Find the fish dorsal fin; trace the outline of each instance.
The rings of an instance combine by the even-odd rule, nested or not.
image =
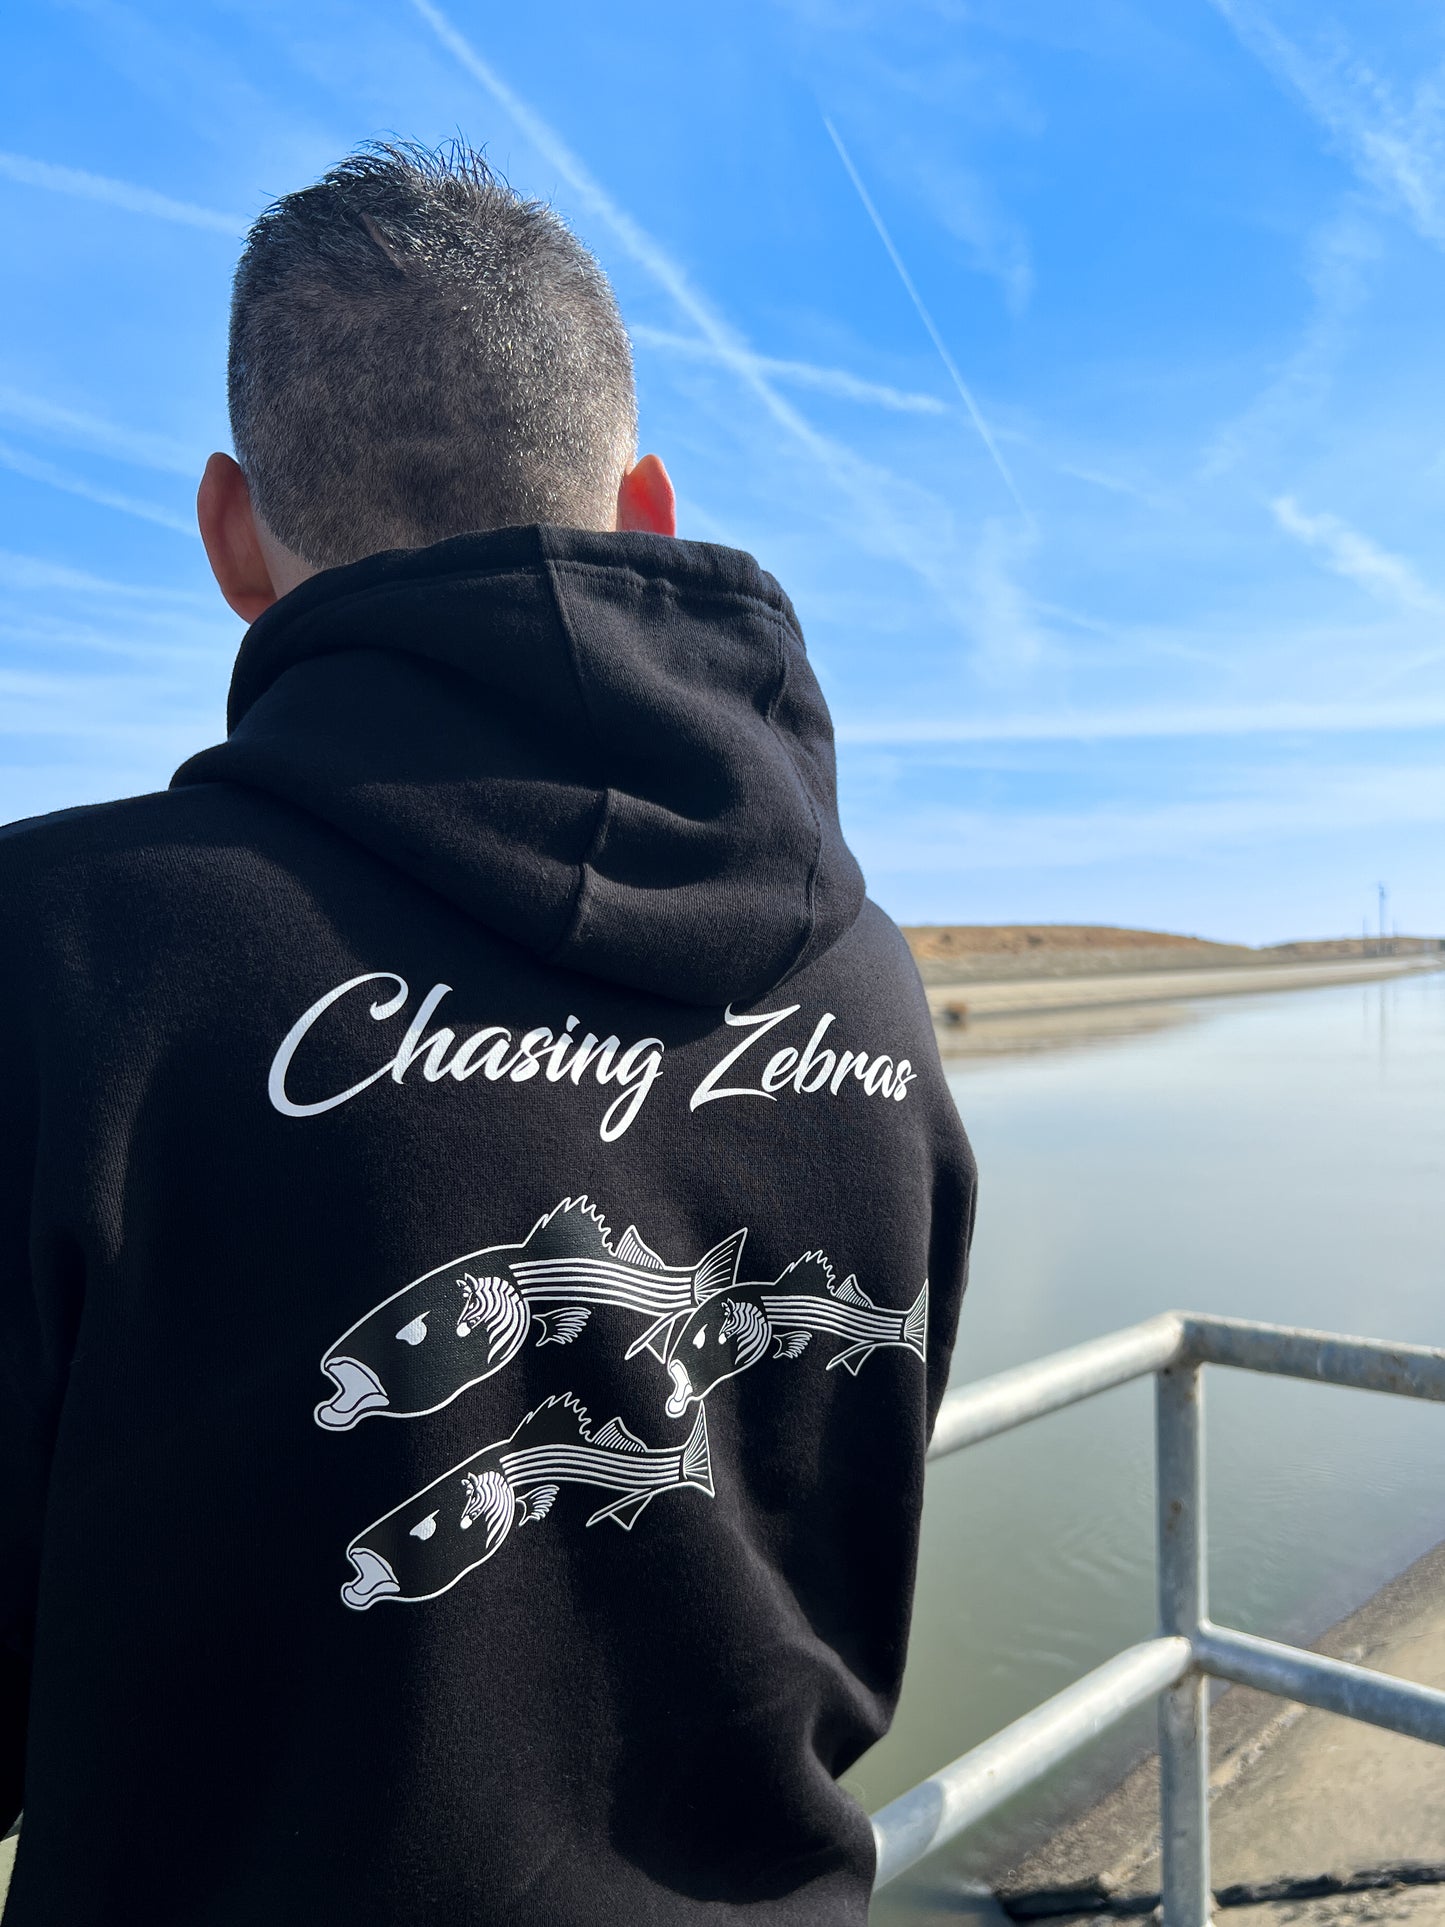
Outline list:
[[[832,1267],[821,1250],[805,1253],[788,1266],[776,1282],[777,1287],[797,1292],[801,1295],[816,1294],[820,1292],[837,1295]]]
[[[876,1309],[871,1301],[859,1286],[855,1275],[851,1274],[835,1288],[835,1296],[841,1301],[857,1307],[871,1310]]]
[[[606,1448],[633,1454],[646,1454],[649,1450],[645,1443],[632,1433],[619,1417],[614,1417],[593,1436],[592,1443],[601,1448]]]
[[[538,1221],[526,1241],[526,1255],[529,1260],[548,1258],[584,1258],[613,1255],[606,1226],[598,1209],[584,1196],[562,1200],[553,1210]]]
[[[697,1265],[693,1278],[694,1304],[700,1304],[736,1282],[742,1251],[747,1235],[747,1228],[743,1226],[713,1247]]]
[[[546,1443],[589,1441],[591,1433],[587,1410],[573,1394],[569,1392],[554,1395],[535,1408],[524,1418],[506,1443],[517,1448]]]
[[[620,1262],[629,1263],[652,1269],[666,1269],[665,1261],[642,1240],[634,1225],[629,1225],[618,1242],[615,1256]]]

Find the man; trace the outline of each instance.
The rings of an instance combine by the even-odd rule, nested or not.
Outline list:
[[[0,1372],[0,1626],[8,1715],[0,1735],[1,1823],[25,1806],[6,1927],[679,1923],[863,1923],[874,1863],[868,1821],[835,1780],[889,1725],[903,1666],[927,1437],[947,1376],[972,1214],[973,1171],[905,944],[864,893],[836,820],[831,729],[788,599],[746,554],[674,540],[673,491],[657,458],[636,458],[630,349],[606,279],[551,212],[518,199],[474,158],[383,148],[351,159],[256,222],[235,279],[229,387],[237,459],[212,457],[197,506],[224,597],[246,621],[224,744],[188,761],[165,793],[21,824],[0,837]]]

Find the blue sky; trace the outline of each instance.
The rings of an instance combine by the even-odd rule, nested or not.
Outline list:
[[[705,8],[636,0],[524,8],[465,0],[29,0],[5,22],[0,210],[8,298],[0,311],[0,820],[162,786],[183,756],[218,736],[238,629],[211,588],[192,522],[193,482],[210,448],[227,446],[222,372],[229,274],[247,221],[367,137],[468,138],[526,191],[554,199],[612,273],[636,341],[644,439],[673,469],[684,534],[749,548],[792,593],[836,718],[845,823],[879,900],[901,920],[1128,922],[1251,941],[1357,931],[1383,878],[1401,929],[1445,931],[1445,383],[1445,20],[1409,0],[757,0]]]

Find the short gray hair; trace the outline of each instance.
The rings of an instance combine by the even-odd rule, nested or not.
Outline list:
[[[613,527],[617,485],[636,453],[636,407],[630,346],[611,287],[595,259],[548,206],[520,197],[475,153],[459,143],[435,152],[400,143],[376,143],[346,158],[315,184],[278,199],[254,222],[237,269],[231,310],[229,400],[234,445],[257,511],[277,540],[316,568],[335,566],[392,547],[418,547],[465,531],[542,521],[596,529]]]

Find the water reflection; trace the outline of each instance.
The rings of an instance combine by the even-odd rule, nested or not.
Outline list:
[[[1437,976],[1198,1003],[1148,1034],[1035,1041],[1015,1055],[979,1051],[949,1059],[950,1081],[979,1155],[984,1185],[972,1285],[963,1311],[955,1384],[1176,1306],[1445,1345],[1445,1103],[1445,977]],[[895,1731],[849,1778],[864,1803],[874,1807],[1153,1627],[1152,1388],[1137,1384],[960,1455],[932,1469],[910,1670]],[[1281,1637],[1312,1637],[1445,1533],[1445,1409],[1327,1388],[1213,1372],[1208,1389],[1214,1610],[1221,1621]]]
[[[988,1016],[965,1027],[940,1032],[940,1045],[945,1068],[959,1068],[964,1060],[1016,1056],[1020,1054],[1080,1049],[1102,1044],[1111,1045],[1130,1037],[1148,1035],[1197,1022],[1207,1006],[1199,1001],[1090,1007],[1042,1012],[1023,1011]]]

